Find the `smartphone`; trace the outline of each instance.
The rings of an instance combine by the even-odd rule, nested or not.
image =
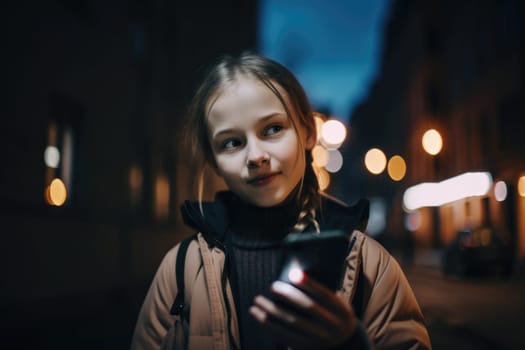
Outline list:
[[[280,273],[278,279],[282,281],[290,283],[298,276],[301,278],[301,273],[306,274],[307,278],[312,278],[334,291],[338,289],[345,265],[345,259],[350,247],[349,235],[344,230],[330,230],[332,231],[294,233],[287,236],[283,241],[283,256]]]

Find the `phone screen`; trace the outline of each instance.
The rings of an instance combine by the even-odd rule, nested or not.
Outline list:
[[[334,291],[338,288],[343,270],[345,265],[344,263],[349,246],[349,235],[341,230],[334,230],[319,233],[313,232],[295,233],[288,236],[283,242],[283,254],[282,266],[279,279],[286,282],[290,282],[293,278],[294,272],[301,271],[309,277],[314,279]]]

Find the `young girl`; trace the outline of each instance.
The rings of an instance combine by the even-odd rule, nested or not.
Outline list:
[[[304,91],[292,73],[275,61],[254,54],[246,53],[237,57],[225,56],[210,68],[195,95],[190,110],[190,129],[195,149],[203,153],[203,158],[225,182],[230,191],[219,192],[213,202],[186,202],[182,209],[185,222],[198,232],[190,241],[184,260],[184,300],[177,311],[169,313],[179,293],[176,277],[178,245],[167,253],[156,274],[141,309],[132,341],[132,349],[350,349],[369,348],[430,349],[430,342],[417,301],[399,265],[377,242],[362,233],[368,217],[368,203],[364,200],[352,208],[320,192],[316,176],[312,168],[311,150],[316,142],[316,126],[312,111]],[[289,283],[277,281],[282,238],[293,232],[312,231],[322,232],[331,229],[342,229],[349,233],[350,250],[346,259],[340,290],[336,294],[308,276]]]

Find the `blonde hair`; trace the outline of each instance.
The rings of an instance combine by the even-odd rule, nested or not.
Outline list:
[[[215,161],[209,139],[207,123],[207,109],[211,101],[223,87],[244,75],[254,77],[266,85],[271,92],[279,99],[291,121],[295,131],[299,133],[299,126],[303,127],[308,135],[316,136],[316,127],[313,113],[304,90],[294,75],[280,63],[253,53],[246,52],[236,56],[225,55],[221,57],[208,68],[193,98],[188,111],[187,129],[185,134],[188,139],[193,158],[197,161],[198,181],[198,200],[202,210],[202,201],[204,189],[204,175],[207,164],[214,165]],[[319,232],[319,226],[315,216],[315,212],[319,205],[320,199],[318,181],[312,167],[311,150],[307,150],[300,137],[300,147],[304,149],[305,172],[299,186],[296,199],[300,210],[297,222],[292,229],[293,232],[301,232],[308,228]],[[278,86],[286,93],[286,97],[278,90]]]

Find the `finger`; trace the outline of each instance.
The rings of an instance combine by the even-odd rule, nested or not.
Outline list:
[[[324,345],[331,344],[337,344],[351,336],[355,328],[355,319],[342,319],[333,323],[313,317],[306,317],[304,312],[298,314],[284,307],[274,303],[270,300],[261,296],[256,297],[254,306],[249,311],[257,321],[266,328],[270,328],[274,331],[278,332],[280,337],[289,337],[290,339],[286,338],[289,344],[290,341],[299,342],[303,339],[308,339],[308,344],[315,344],[316,343]]]
[[[295,309],[291,309],[286,306],[281,306],[262,296],[255,297],[254,305],[260,309],[253,311],[257,313],[253,316],[258,319],[260,323],[270,323],[279,324],[284,327],[299,334],[300,333],[314,334],[320,338],[327,339],[331,337],[331,333],[341,325],[336,322],[328,322],[320,317],[313,317],[302,310],[295,307]]]
[[[314,320],[318,327],[321,327],[327,330],[334,329],[341,330],[343,324],[351,320],[351,316],[348,313],[344,314],[339,310],[335,313],[330,310],[323,307],[306,294],[297,288],[287,283],[276,281],[271,285],[271,291],[281,300],[306,314],[309,318]]]
[[[279,299],[298,307],[303,310],[309,313],[313,316],[331,318],[327,315],[334,313],[338,316],[346,316],[351,310],[346,303],[345,303],[333,292],[319,296],[306,293],[300,289],[288,283],[277,281],[272,284],[271,289],[272,293]]]
[[[275,296],[280,300],[293,304],[297,304],[299,306],[303,309],[307,310],[315,307],[315,301],[303,291],[293,285],[292,284],[280,281],[276,281],[272,283],[270,290],[274,296]]]
[[[306,276],[296,285],[314,298],[320,304],[324,307],[328,309],[332,312],[344,316],[349,312],[353,312],[350,306],[336,293],[331,290],[313,278]]]
[[[284,307],[280,307],[275,303],[268,299],[262,296],[257,296],[254,301],[254,306],[257,306],[265,315],[264,319],[259,320],[266,322],[270,317],[274,319],[280,320],[281,322],[286,323],[292,325],[297,322],[297,315],[292,312]]]
[[[319,344],[325,344],[332,339],[327,333],[322,330],[312,326],[310,323],[299,318],[295,318],[293,323],[288,323],[284,320],[290,320],[290,318],[280,319],[264,309],[265,306],[254,305],[249,310],[250,314],[259,322],[266,332],[268,332],[277,340],[285,344],[290,345],[294,348],[306,348],[307,345],[313,348],[319,348]]]

